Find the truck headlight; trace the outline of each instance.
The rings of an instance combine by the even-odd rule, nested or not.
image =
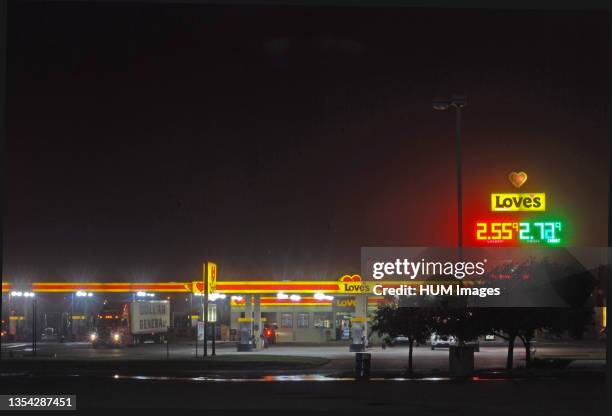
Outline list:
[[[97,339],[97,335],[96,333],[92,333],[91,335],[90,333],[90,339],[91,341],[95,341]]]

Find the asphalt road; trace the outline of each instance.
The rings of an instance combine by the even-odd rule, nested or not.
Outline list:
[[[120,348],[112,348],[102,347],[94,349],[89,343],[64,343],[50,342],[38,344],[37,352],[39,357],[72,360],[142,360],[166,359],[167,355],[166,344],[149,344]],[[556,342],[552,343],[538,343],[536,356],[542,358],[565,357],[574,359],[571,366],[591,368],[605,366],[605,344],[589,342]],[[320,369],[324,371],[334,371],[351,370],[354,365],[354,353],[349,352],[346,345],[286,345],[274,345],[269,348],[257,351],[257,354],[322,357],[329,358],[331,362]],[[372,355],[372,371],[402,370],[407,364],[408,347],[400,345],[382,350],[379,346],[368,350]],[[437,349],[433,351],[428,347],[415,347],[413,355],[415,371],[448,371],[448,349]],[[506,344],[481,345],[480,352],[475,353],[475,368],[483,370],[505,367],[507,352]],[[171,359],[187,359],[195,357],[195,345],[187,343],[171,343],[169,350]],[[27,343],[2,344],[2,356],[7,359],[10,353],[16,358],[31,355],[31,345]],[[237,352],[234,343],[217,343],[217,355],[234,354],[254,354],[249,352]],[[524,365],[524,349],[517,343],[515,349],[515,366]],[[198,349],[198,354],[202,354],[202,344]]]

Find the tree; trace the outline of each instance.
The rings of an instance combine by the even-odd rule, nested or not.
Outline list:
[[[403,336],[408,338],[409,348],[408,366],[407,370],[408,374],[412,374],[413,370],[413,347],[415,342],[424,343],[431,333],[431,309],[418,307],[403,307],[395,303],[389,304],[379,305],[374,318],[372,329],[380,335],[387,334],[392,338]]]
[[[588,302],[594,287],[594,279],[590,272],[568,253],[567,250],[547,252],[552,256],[537,260],[531,257],[520,263],[507,264],[493,270],[492,275],[504,274],[510,278],[506,282],[505,289],[521,293],[521,287],[530,281],[531,287],[540,286],[539,293],[556,292],[563,301],[566,307],[508,307],[486,308],[482,311],[483,325],[489,327],[492,333],[508,341],[508,349],[506,369],[510,371],[513,367],[514,345],[517,338],[521,340],[525,349],[526,368],[530,366],[532,361],[532,346],[535,333],[540,330],[547,330],[559,336],[567,331],[574,338],[581,337],[586,326],[592,322],[593,308],[585,306]]]
[[[526,366],[529,367],[531,360],[531,348],[533,339],[537,330],[543,329],[550,324],[550,310],[546,308],[509,308],[487,308],[485,314],[489,322],[490,331],[497,336],[508,341],[508,347],[506,365],[506,370],[512,370],[514,363],[514,345],[517,338],[521,339],[525,348]]]
[[[575,307],[573,308],[565,308],[555,309],[551,311],[553,315],[547,328],[552,334],[560,336],[566,333],[573,339],[579,339],[583,338],[585,327],[594,324],[594,309],[590,307]]]
[[[514,345],[517,338],[521,340],[525,349],[526,368],[530,366],[532,361],[532,346],[535,333],[540,330],[546,330],[555,335],[560,336],[566,333],[574,339],[581,338],[586,326],[593,322],[593,308],[511,308],[482,308],[479,313],[483,320],[489,320],[484,325],[490,328],[490,332],[509,342],[508,347],[506,369],[510,371],[513,367]]]
[[[455,305],[451,307],[444,307],[436,308],[432,313],[432,330],[438,334],[447,335],[452,335],[457,339],[459,344],[475,340],[481,335],[490,333],[490,322],[487,315],[483,313],[483,309],[479,308],[459,307]]]

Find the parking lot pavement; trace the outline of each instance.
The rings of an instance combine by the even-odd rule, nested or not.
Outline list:
[[[71,342],[67,343],[38,343],[37,356],[57,359],[114,360],[167,359],[166,344],[148,344],[119,348],[92,348],[90,344],[85,342]],[[237,352],[234,343],[222,342],[217,344],[216,353],[220,355],[229,354],[260,354],[321,357],[330,359],[330,363],[325,366],[329,369],[341,370],[354,368],[354,353],[350,352],[347,345],[304,344],[296,345],[287,344],[273,345],[268,348],[254,352]],[[573,366],[587,365],[591,367],[605,365],[605,343],[574,342],[560,342],[556,343],[538,343],[536,357],[547,358],[557,357],[574,359]],[[388,348],[374,347],[367,350],[372,356],[372,369],[381,371],[400,370],[406,367],[408,359],[408,348],[405,344]],[[437,349],[433,351],[427,346],[414,347],[413,357],[415,371],[448,371],[448,349]],[[479,369],[492,369],[505,367],[508,346],[498,343],[490,345],[481,345],[480,352],[475,353],[475,366]],[[195,343],[171,343],[168,349],[171,359],[187,359],[196,357]],[[2,344],[2,354],[4,358],[10,354],[15,357],[30,355],[32,350],[29,343]],[[517,343],[514,353],[515,365],[520,365],[524,360],[524,349]],[[202,344],[198,349],[198,356],[202,355]],[[207,352],[213,351],[210,344]]]

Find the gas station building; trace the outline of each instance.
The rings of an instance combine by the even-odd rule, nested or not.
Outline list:
[[[110,283],[35,282],[25,287],[15,287],[9,281],[2,284],[3,296],[9,297],[4,303],[10,311],[7,315],[3,307],[3,329],[6,335],[13,335],[24,329],[29,330],[30,314],[27,307],[14,308],[24,293],[34,294],[38,301],[51,298],[55,295],[69,296],[74,302],[75,296],[89,295],[95,299],[106,298],[127,300],[136,298],[136,294],[147,293],[171,299],[171,310],[183,307],[189,318],[189,326],[196,326],[197,321],[203,319],[198,302],[203,303],[204,281],[208,282],[209,302],[225,302],[229,307],[228,321],[231,338],[240,344],[262,346],[261,334],[265,326],[274,328],[276,342],[323,342],[339,340],[350,341],[358,350],[367,337],[368,316],[384,298],[368,295],[359,275],[345,275],[334,281],[240,281],[216,279],[216,268],[205,270],[204,274],[212,277],[198,281],[185,282],[129,283],[124,282]],[[87,320],[97,313],[93,304],[85,314],[82,310],[75,313],[73,306],[66,307],[65,318],[72,331],[82,326],[86,332]],[[181,300],[188,300],[190,304],[186,308]],[[4,322],[8,314],[8,324]]]
[[[200,281],[145,283],[100,283],[36,282],[26,286],[15,287],[9,282],[2,282],[3,301],[2,320],[3,339],[24,340],[32,327],[32,302],[44,302],[62,310],[62,324],[56,324],[56,331],[87,336],[102,298],[126,301],[135,300],[142,292],[171,300],[171,312],[184,315],[187,328],[195,328],[203,318],[204,280],[208,283],[208,302],[224,306],[221,317],[227,330],[217,334],[217,339],[238,341],[238,350],[249,351],[254,344],[256,348],[262,348],[264,328],[273,328],[276,342],[289,343],[317,343],[339,341],[350,342],[352,350],[359,350],[378,338],[368,330],[369,319],[379,303],[384,302],[386,298],[372,294],[370,285],[357,274],[345,275],[334,281],[216,280],[216,264],[213,269],[205,270],[204,275],[209,277]],[[607,326],[606,308],[596,308],[596,332]],[[74,300],[84,295],[85,307],[75,311]],[[46,315],[44,322],[37,325],[39,338],[41,330],[47,328]],[[58,295],[73,302],[60,305],[59,299]],[[393,282],[398,285],[404,284],[417,285],[422,282]],[[38,317],[42,313],[39,305]],[[173,318],[175,328],[177,320]],[[29,298],[22,297],[27,293]]]

